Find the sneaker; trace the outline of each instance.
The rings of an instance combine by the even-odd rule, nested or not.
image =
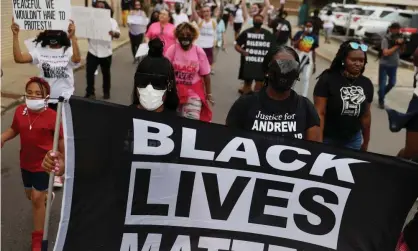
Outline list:
[[[32,251],[41,251],[42,246],[43,232],[41,229],[40,231],[36,231],[32,232]]]
[[[107,100],[110,99],[110,94],[108,93],[103,95],[103,99]]]
[[[62,188],[63,186],[62,177],[58,176],[56,176],[55,175],[54,180],[53,186],[57,188]]]
[[[381,109],[385,109],[385,105],[384,102],[379,102],[379,108]]]
[[[99,72],[98,69],[97,69],[94,74],[96,76],[97,76]]]

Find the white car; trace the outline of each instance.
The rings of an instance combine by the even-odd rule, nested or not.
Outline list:
[[[361,12],[362,8],[362,6],[358,5],[350,5],[346,4],[348,5],[339,6],[334,9],[333,14],[335,18],[335,30],[342,33],[345,31],[344,27],[347,26],[348,21],[348,17],[351,11],[352,14],[357,14]]]
[[[362,8],[362,10],[357,12],[357,13],[351,15],[351,20],[349,29],[350,29],[349,35],[353,36],[356,30],[357,30],[358,26],[365,22],[372,20],[379,20],[384,17],[396,11],[396,9],[394,8],[386,7],[366,6]],[[345,32],[348,26],[348,21],[344,26],[344,27]],[[345,20],[348,20],[348,16],[347,19]]]
[[[412,21],[412,16],[418,12],[406,10],[396,10],[395,12],[391,13],[380,19],[376,20],[366,20],[360,24],[355,32],[355,35],[363,40],[373,46],[379,46],[382,38],[387,32],[390,25],[395,22],[399,23],[402,27],[409,26]]]

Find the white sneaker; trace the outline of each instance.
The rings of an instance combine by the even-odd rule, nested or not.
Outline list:
[[[62,177],[58,176],[55,176],[54,178],[54,182],[53,186],[58,188],[62,188],[63,186]]]
[[[97,76],[99,72],[98,73],[98,69],[97,69],[94,74],[95,75]]]

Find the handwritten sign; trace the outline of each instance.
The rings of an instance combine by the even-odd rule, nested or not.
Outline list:
[[[76,28],[76,36],[80,38],[85,38],[99,40],[107,41],[111,41],[111,37],[108,32],[111,31],[111,21],[110,10],[106,9],[95,8],[87,7],[74,6],[72,9],[72,20],[74,21]]]
[[[149,47],[147,43],[141,43],[136,53],[135,58],[140,58],[144,57],[148,55]]]
[[[146,26],[148,24],[149,20],[149,19],[143,16],[137,15],[129,15],[127,19],[127,23],[130,24],[138,25],[142,25]]]
[[[15,22],[19,25],[21,30],[67,30],[69,22],[71,6],[71,0],[12,0],[13,8],[13,15]]]

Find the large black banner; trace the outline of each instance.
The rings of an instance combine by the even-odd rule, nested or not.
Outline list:
[[[55,251],[78,251],[244,251],[340,250],[345,251],[393,251],[405,219],[418,194],[418,167],[414,164],[390,157],[338,148],[291,138],[280,138],[261,133],[232,130],[225,126],[178,118],[169,114],[145,112],[134,108],[73,98],[64,107],[64,128],[66,140],[66,181],[61,221]]]

